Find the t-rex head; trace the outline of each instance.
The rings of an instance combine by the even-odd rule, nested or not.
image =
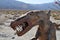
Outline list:
[[[49,21],[50,16],[49,18],[50,15],[50,11],[47,13],[43,11],[31,11],[26,13],[28,14],[24,16],[20,18],[19,18],[16,20],[10,23],[12,24],[10,24],[11,28],[14,28],[12,29],[16,30],[16,34],[19,36],[21,36],[30,30],[34,25],[38,25],[41,20],[46,22]]]

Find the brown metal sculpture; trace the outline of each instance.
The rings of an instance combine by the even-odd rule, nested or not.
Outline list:
[[[60,30],[59,25],[60,27],[60,24],[55,24],[57,30]]]
[[[39,25],[38,29],[36,33],[35,38],[31,39],[32,40],[38,40],[36,39],[43,40],[56,40],[56,27],[57,25],[56,24],[51,22],[50,19],[50,12],[52,11],[50,11],[47,13],[43,11],[30,11],[32,12],[28,12],[27,15],[24,16],[10,23],[12,24],[10,25],[12,29],[13,28],[15,31],[16,29],[16,34],[19,36],[21,36],[28,32],[30,29],[36,25]]]

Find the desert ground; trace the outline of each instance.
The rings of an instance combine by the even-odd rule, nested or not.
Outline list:
[[[32,39],[35,35],[38,27],[38,25],[37,25],[34,27],[28,32],[24,35],[23,36],[19,36],[15,35],[15,32],[10,26],[11,21],[17,20],[15,19],[22,17],[20,16],[24,16],[24,14],[13,14],[15,13],[9,14],[11,13],[6,14],[6,12],[1,12],[0,10],[0,40],[28,40]],[[60,20],[55,20],[54,17],[51,16],[50,19],[51,21],[56,23],[59,24],[60,24]],[[58,30],[56,30],[56,34],[57,40],[60,40],[60,31]]]

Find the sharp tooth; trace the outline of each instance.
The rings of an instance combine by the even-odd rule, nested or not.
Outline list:
[[[23,29],[22,30],[22,25],[20,25],[19,28],[20,30],[18,31],[22,31]]]
[[[17,25],[16,30],[19,31],[19,27]]]
[[[22,31],[23,30],[22,25],[18,25],[16,28],[17,31]]]

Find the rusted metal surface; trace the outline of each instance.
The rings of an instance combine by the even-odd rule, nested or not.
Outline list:
[[[12,28],[18,32],[15,33],[19,36],[21,36],[28,32],[30,29],[36,25],[39,25],[38,29],[36,33],[35,38],[31,39],[32,40],[38,40],[36,39],[43,40],[56,40],[56,24],[51,22],[49,19],[50,19],[50,12],[52,11],[50,11],[47,13],[43,11],[30,11],[32,12],[28,12],[28,14],[23,17],[20,18],[10,23],[12,24],[10,25],[11,27]]]
[[[60,27],[59,29],[60,24],[58,24],[54,23],[56,27],[57,30],[60,30]]]

